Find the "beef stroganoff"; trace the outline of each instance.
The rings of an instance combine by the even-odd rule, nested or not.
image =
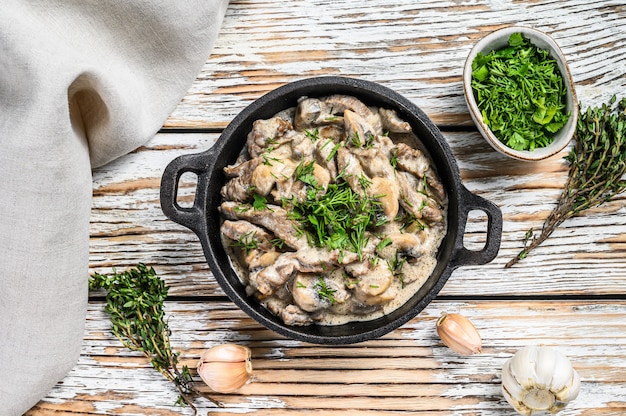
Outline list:
[[[423,150],[409,123],[402,120],[394,110],[369,106],[350,95],[331,95],[319,98],[301,97],[296,106],[267,119],[256,120],[247,137],[246,145],[235,163],[224,168],[227,181],[221,190],[222,240],[233,265],[249,294],[289,325],[337,325],[349,322],[375,319],[398,308],[414,295],[435,268],[437,252],[447,228],[447,196],[429,157]]]

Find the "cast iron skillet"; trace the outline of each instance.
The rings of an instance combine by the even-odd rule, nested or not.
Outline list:
[[[420,108],[394,91],[373,82],[343,77],[317,77],[294,82],[273,90],[252,103],[232,120],[213,147],[201,153],[179,156],[167,166],[162,177],[160,199],[165,216],[193,231],[200,239],[206,259],[217,281],[231,300],[247,314],[266,327],[288,338],[319,344],[349,344],[377,338],[395,329],[414,317],[428,305],[442,288],[453,271],[460,266],[485,264],[494,259],[499,250],[502,228],[502,213],[496,205],[468,191],[461,182],[456,162],[445,140],[438,129]],[[247,135],[255,120],[270,118],[280,111],[296,105],[297,99],[303,96],[320,97],[332,94],[343,94],[355,96],[368,105],[395,109],[402,118],[409,122],[431,156],[449,198],[448,219],[448,231],[439,249],[437,266],[420,290],[404,305],[389,315],[371,321],[350,323],[338,326],[321,326],[315,325],[304,327],[288,326],[253,299],[246,296],[245,289],[230,264],[220,239],[220,219],[218,208],[221,202],[220,190],[225,182],[223,167],[234,162],[245,144]],[[486,214],[488,222],[486,244],[479,252],[464,247],[463,239],[468,213],[478,209]],[[185,171],[197,174],[197,187],[193,207],[182,207],[177,203],[178,181]]]

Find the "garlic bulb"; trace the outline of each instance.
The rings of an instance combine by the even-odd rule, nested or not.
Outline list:
[[[580,378],[568,359],[556,349],[545,346],[528,346],[519,350],[513,357],[506,361],[502,371],[502,391],[507,401],[522,415],[531,415],[537,411],[546,411],[555,413],[563,408],[578,395],[580,387]]]
[[[449,314],[444,312],[436,323],[436,329],[439,336],[443,343],[451,349],[456,352],[463,355],[470,355],[482,352],[482,341],[478,332],[469,319],[462,315],[454,313]]]
[[[242,387],[249,379],[252,371],[251,356],[251,350],[247,347],[234,344],[223,344],[211,348],[203,353],[197,366],[198,373],[202,379],[213,391],[221,393],[230,393],[235,391]]]

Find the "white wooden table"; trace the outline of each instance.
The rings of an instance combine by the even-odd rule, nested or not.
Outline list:
[[[90,264],[92,271],[106,273],[143,263],[154,267],[171,288],[167,308],[174,349],[182,351],[182,361],[193,368],[202,350],[222,342],[236,342],[253,348],[254,380],[234,395],[212,395],[226,405],[218,410],[208,401],[197,401],[201,414],[305,415],[515,415],[500,393],[500,374],[503,362],[525,344],[553,345],[568,356],[584,382],[579,396],[562,415],[626,415],[626,195],[565,224],[541,247],[516,266],[506,270],[503,265],[521,249],[523,236],[530,227],[540,228],[560,192],[568,169],[561,156],[534,164],[511,161],[492,150],[478,134],[469,118],[462,93],[461,74],[465,58],[473,44],[491,30],[514,24],[529,25],[551,34],[567,56],[582,107],[604,103],[612,94],[626,94],[626,5],[623,1],[555,0],[392,1],[294,0],[287,2],[243,0],[231,2],[214,50],[190,90],[156,137],[138,150],[94,172]],[[255,98],[287,82],[318,75],[342,75],[374,81],[391,88],[415,102],[438,124],[456,157],[467,189],[499,205],[504,217],[502,244],[497,258],[488,265],[456,269],[438,297],[419,316],[384,337],[360,344],[334,347],[310,345],[283,338],[263,328],[229,301],[214,280],[195,234],[165,218],[159,203],[159,184],[164,167],[178,155],[201,152],[213,145],[228,122]],[[146,360],[124,348],[112,334],[102,298],[94,295],[90,301],[82,352],[78,365],[28,415],[122,414],[127,415],[190,415],[192,411],[174,405],[178,393]],[[473,321],[485,341],[483,354],[464,358],[443,347],[435,332],[435,322],[442,311],[463,313]],[[469,221],[465,244],[479,248],[484,241],[485,219],[477,216]],[[192,198],[194,188],[191,182],[179,192]]]

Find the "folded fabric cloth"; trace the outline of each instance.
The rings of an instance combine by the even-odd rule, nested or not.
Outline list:
[[[104,164],[136,148],[154,136],[190,86],[208,57],[227,6],[228,0],[64,0],[52,1],[4,0],[0,17],[0,375],[0,414],[20,415],[35,404],[76,364],[82,342],[88,290],[89,221],[92,189],[91,168]]]

